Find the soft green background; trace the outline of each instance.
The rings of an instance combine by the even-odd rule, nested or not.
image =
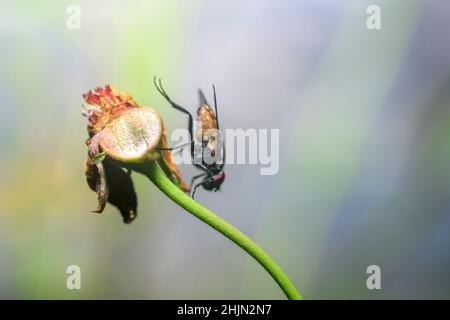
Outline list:
[[[217,86],[222,127],[235,128],[280,128],[280,172],[274,176],[259,176],[259,166],[227,166],[227,179],[220,193],[199,192],[197,199],[251,236],[269,252],[293,280],[304,298],[374,299],[379,298],[450,298],[450,233],[450,43],[450,4],[447,0],[343,1],[284,0],[222,1],[0,1],[0,298],[138,298],[153,299],[176,298],[283,298],[283,294],[262,268],[233,244],[174,205],[141,176],[134,176],[139,199],[139,216],[132,225],[124,225],[117,211],[110,207],[100,216],[89,212],[96,207],[96,195],[86,186],[82,168],[85,156],[86,120],[80,115],[81,94],[94,87],[108,83],[133,95],[138,102],[159,109],[170,131],[186,125],[184,117],[170,109],[152,86],[153,75],[161,76],[171,97],[193,111],[196,107],[198,86],[211,96],[211,82]],[[371,291],[366,288],[366,267],[374,263],[382,267],[382,291]],[[366,7],[377,3],[382,9],[382,31],[369,31],[366,27]],[[67,265],[78,264],[82,271],[82,290],[68,291],[65,286]],[[67,7],[72,4],[81,6],[81,30],[70,30],[66,27]],[[185,165],[182,169],[187,178],[196,172]]]

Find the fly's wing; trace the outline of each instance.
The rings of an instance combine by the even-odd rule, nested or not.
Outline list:
[[[209,107],[209,105],[206,99],[204,94],[201,89],[198,90],[199,98],[199,105],[200,107],[204,105],[208,105]]]
[[[209,149],[210,154],[215,157],[218,155],[215,162],[219,165],[223,164],[225,156],[224,151],[223,140],[218,129],[218,122],[215,113],[208,103],[202,91],[199,88],[199,99],[200,105],[197,111],[197,128],[195,137],[196,137],[197,146],[202,148],[202,150]],[[199,152],[202,157],[204,156],[203,152]]]
[[[208,149],[210,150],[211,155],[215,156],[218,152],[218,156],[216,164],[223,168],[225,159],[225,155],[224,140],[220,133],[217,115],[217,105],[215,89],[213,84],[214,96],[214,100],[216,112],[213,111],[206,99],[201,89],[199,89],[199,107],[197,111],[197,128],[195,137],[197,148]],[[204,153],[200,152],[201,156]]]
[[[204,126],[203,123],[205,119],[204,120],[203,113],[204,115],[203,109],[208,106],[208,103],[204,94],[202,90],[199,87],[198,92],[199,102],[199,106],[197,110],[196,121],[196,127],[194,136],[196,148],[202,150]]]

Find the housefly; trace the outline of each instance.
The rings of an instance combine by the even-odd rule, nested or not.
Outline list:
[[[194,126],[192,114],[184,108],[172,101],[164,89],[160,80],[157,82],[155,77],[154,82],[155,86],[160,93],[171,105],[174,108],[188,116],[188,128],[190,135],[190,150],[193,164],[203,172],[194,176],[191,181],[191,197],[194,198],[197,188],[201,186],[206,190],[215,192],[219,190],[225,179],[224,167],[225,157],[225,149],[222,136],[220,132],[217,109],[217,101],[215,88],[213,84],[214,106],[214,112],[202,92],[199,88],[199,106],[197,110],[196,117],[197,125],[194,134]]]

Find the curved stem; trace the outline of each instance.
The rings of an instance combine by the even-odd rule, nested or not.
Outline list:
[[[267,271],[279,285],[289,299],[297,300],[302,298],[299,294],[291,281],[271,257],[252,240],[232,225],[195,201],[190,197],[184,193],[168,179],[164,173],[154,161],[151,161],[144,166],[141,166],[138,171],[144,174],[165,194],[171,199],[187,211],[219,232],[231,240],[257,260]]]

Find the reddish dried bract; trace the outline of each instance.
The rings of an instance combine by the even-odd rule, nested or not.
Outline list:
[[[180,172],[176,166],[172,158],[171,152],[168,148],[166,131],[164,128],[161,143],[163,161],[167,164],[167,170],[165,165],[161,163],[161,167],[165,173],[172,181],[175,180],[181,190],[185,192],[189,192],[189,187],[184,181],[182,177]]]
[[[121,115],[124,111],[139,107],[132,97],[126,93],[116,90],[108,85],[107,84],[104,88],[98,87],[92,91],[92,90],[83,95],[84,100],[89,104],[88,106],[84,105],[83,107],[88,120],[88,130],[91,136],[99,132],[109,123]]]

